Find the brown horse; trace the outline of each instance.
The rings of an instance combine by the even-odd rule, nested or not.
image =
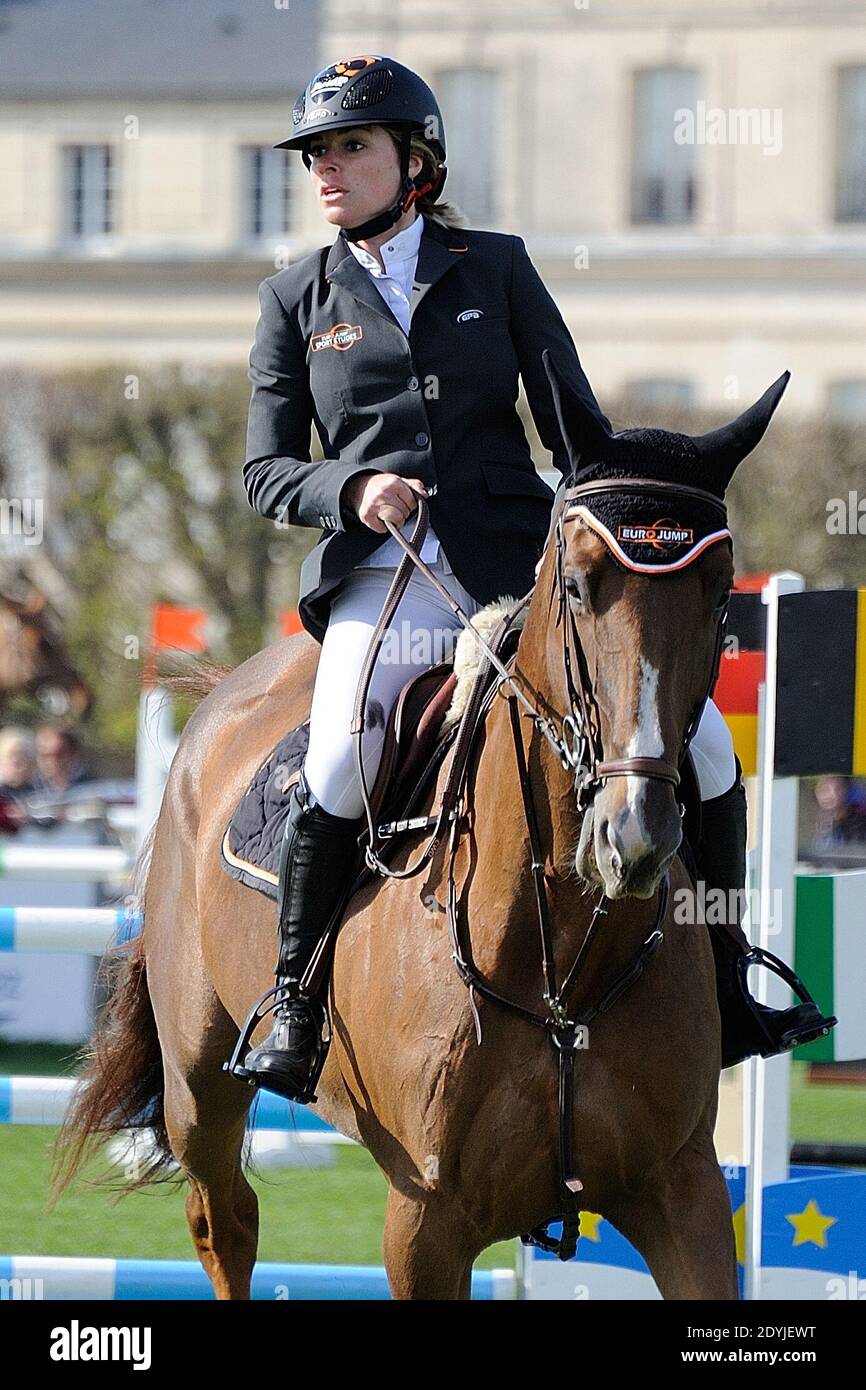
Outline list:
[[[577,1054],[573,1141],[582,1209],[605,1215],[642,1253],[664,1298],[735,1299],[737,1284],[731,1208],[713,1144],[720,1069],[720,1028],[711,945],[704,928],[678,924],[672,903],[691,882],[677,854],[681,822],[674,786],[649,767],[678,764],[689,719],[708,689],[733,565],[727,542],[697,547],[693,562],[655,575],[616,562],[601,533],[575,514],[568,492],[520,633],[514,674],[537,708],[558,719],[569,707],[556,595],[573,618],[598,722],[599,747],[608,763],[646,761],[648,773],[602,777],[585,815],[579,808],[574,775],[531,719],[519,721],[541,842],[556,969],[562,980],[586,937],[597,882],[608,891],[607,913],[573,980],[572,1011],[595,1005],[632,959],[656,920],[663,876],[671,889],[660,922],[664,939],[641,977],[589,1028],[589,1047]],[[153,843],[143,905],[144,927],[98,1030],[82,1090],[62,1132],[54,1190],[68,1183],[91,1145],[151,1107],[158,1145],[153,1178],[174,1154],[188,1182],[187,1215],[194,1246],[219,1298],[248,1299],[257,1246],[257,1198],[244,1173],[243,1142],[251,1091],[222,1070],[253,997],[272,982],[276,948],[273,904],[229,878],[221,867],[220,842],[237,801],[271,749],[309,710],[318,646],[305,632],[266,648],[219,681],[189,720],[174,759]],[[487,1246],[536,1227],[560,1212],[557,1071],[546,1034],[485,997],[476,1000],[483,1033],[479,1046],[468,992],[453,964],[445,911],[445,853],[441,848],[419,878],[369,881],[350,899],[337,940],[329,989],[333,1039],[318,1088],[318,1113],[368,1148],[389,1183],[383,1257],[395,1298],[467,1298],[473,1261]],[[499,992],[533,1010],[543,1009],[535,900],[508,700],[495,698],[472,766],[456,863],[460,918],[476,970]],[[692,481],[727,476],[760,436],[781,390],[705,441]],[[597,441],[579,401],[557,402],[575,465]],[[447,760],[420,813],[439,804]],[[417,856],[415,839],[390,861],[398,869]],[[647,447],[638,474],[669,454]]]
[[[32,588],[26,599],[21,600],[0,594],[0,702],[6,697],[25,693],[32,694],[45,702],[60,699],[63,704],[52,711],[82,718],[88,713],[92,704],[92,693],[69,662],[56,632],[57,622],[48,620],[45,595]]]

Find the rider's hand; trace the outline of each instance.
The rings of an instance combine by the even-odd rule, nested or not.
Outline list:
[[[392,473],[382,472],[371,475],[363,474],[350,481],[345,490],[345,502],[349,510],[355,512],[361,522],[377,533],[387,533],[387,528],[380,517],[384,516],[399,529],[417,507],[417,494],[427,495],[425,484],[418,478],[406,478]]]

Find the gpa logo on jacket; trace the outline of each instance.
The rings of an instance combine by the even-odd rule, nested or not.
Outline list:
[[[362,325],[351,325],[347,323],[338,323],[324,333],[313,335],[310,341],[310,349],[312,353],[328,348],[334,348],[339,351],[347,350],[363,337]]]
[[[457,316],[457,323],[480,319],[483,315],[484,311],[479,309],[472,308],[461,311]]]

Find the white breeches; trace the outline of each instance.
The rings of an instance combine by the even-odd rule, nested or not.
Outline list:
[[[395,571],[393,567],[367,567],[354,570],[340,584],[333,602],[320,653],[310,714],[309,743],[303,774],[312,795],[330,814],[357,819],[364,809],[355,769],[353,745],[357,737],[349,734],[357,685],[373,631]],[[415,569],[401,599],[377,659],[369,689],[363,747],[365,778],[371,791],[380,762],[386,722],[402,687],[413,676],[451,654],[462,625],[427,579]],[[733,785],[736,773],[731,735],[715,703],[708,700],[691,745],[703,801],[722,794]],[[469,618],[482,607],[444,566],[442,551],[430,567]]]
[[[363,802],[355,768],[354,736],[349,733],[357,687],[367,650],[395,571],[395,567],[366,567],[353,570],[342,582],[335,597],[320,652],[310,715],[309,746],[304,765],[305,780],[314,798],[330,813],[351,819],[363,814]],[[370,791],[380,762],[386,721],[403,685],[411,678],[451,654],[462,625],[437,591],[415,568],[395,613],[375,665],[367,697],[366,725],[362,739],[365,778]],[[482,607],[444,566],[442,550],[429,567],[470,618]]]

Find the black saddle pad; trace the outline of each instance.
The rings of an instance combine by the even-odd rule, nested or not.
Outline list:
[[[222,841],[222,863],[231,877],[275,899],[277,895],[279,856],[290,799],[289,777],[303,764],[309,741],[309,718],[284,736],[257,771],[232,816]]]

